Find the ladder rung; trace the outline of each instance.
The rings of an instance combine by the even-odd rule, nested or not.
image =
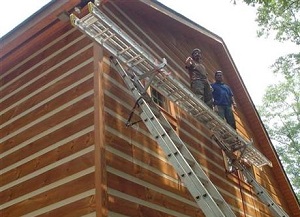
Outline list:
[[[173,141],[175,146],[180,150],[181,149],[183,145],[181,140],[176,136],[175,136],[171,133],[173,129],[171,129],[170,132],[170,137],[171,137]]]
[[[95,37],[97,37],[101,36],[106,33],[106,32],[110,29],[106,28],[104,30],[95,35]]]
[[[161,123],[164,128],[165,129],[167,133],[172,130],[172,126],[171,128],[170,124],[166,123]]]
[[[127,60],[127,63],[129,63],[138,58],[140,58],[140,55],[135,55],[137,56],[133,56],[131,59]]]
[[[188,98],[188,96],[180,95],[175,99],[174,100],[175,104],[176,103],[184,101]],[[174,93],[171,94],[170,92],[169,96],[173,95]]]
[[[107,36],[107,37],[103,39],[103,42],[105,42],[109,40],[115,36],[116,35],[112,33],[112,34]]]
[[[97,19],[93,16],[87,16],[83,18],[83,20],[85,23],[86,27],[90,26],[98,21],[98,19]]]
[[[219,206],[224,204],[224,201],[218,198],[213,197],[214,200]]]
[[[197,175],[197,176],[200,180],[203,185],[206,186],[209,182],[210,181],[206,179],[208,178],[204,177]]]
[[[127,47],[122,50],[118,52],[118,55],[120,55],[126,52],[131,49],[131,47]]]
[[[141,59],[136,62],[132,64],[135,66],[139,65],[139,64],[144,62],[146,60],[142,58],[139,58]],[[145,66],[144,65],[144,67],[145,67]]]
[[[189,156],[186,152],[186,148],[185,150],[184,146],[181,146],[179,149],[182,154],[183,155],[185,159],[192,168],[195,164],[196,163],[194,159]]]

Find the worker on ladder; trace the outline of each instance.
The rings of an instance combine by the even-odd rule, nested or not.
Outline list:
[[[214,107],[214,112],[215,110],[222,119],[226,118],[225,119],[226,121],[235,131],[236,129],[235,118],[233,113],[232,106],[236,108],[236,105],[231,88],[226,84],[223,81],[223,72],[221,71],[216,71],[215,74],[215,81],[216,82],[211,85],[213,89],[212,96],[213,94],[214,103],[213,101]]]
[[[207,75],[208,74],[205,67],[202,63],[202,53],[200,49],[199,48],[195,48],[192,52],[191,56],[188,57],[185,62],[187,68],[189,73],[190,79],[190,83],[192,92],[201,100],[204,101],[212,110],[213,106],[212,89],[208,80]]]

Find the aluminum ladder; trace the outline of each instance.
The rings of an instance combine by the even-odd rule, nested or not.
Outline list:
[[[145,80],[146,84],[143,90],[139,90],[139,94],[145,96],[145,91],[150,85],[153,87],[168,99],[172,101],[178,106],[203,124],[212,131],[213,135],[217,136],[219,141],[232,153],[239,150],[240,154],[238,160],[247,162],[259,167],[266,165],[272,166],[271,162],[253,146],[251,141],[248,141],[237,133],[223,120],[201,101],[197,99],[191,91],[177,80],[168,72],[165,58],[160,64],[157,59],[144,49],[125,32],[120,28],[93,4],[92,2],[88,3],[89,14],[80,19],[73,14],[70,15],[71,23],[77,28],[97,43],[104,47],[110,54],[123,63],[134,77],[135,83],[140,80]],[[210,182],[209,179],[200,177],[201,181]],[[175,135],[168,136],[176,141],[180,141],[180,138],[174,139]],[[215,201],[209,200],[212,207]],[[156,119],[164,122],[160,117]],[[182,158],[180,163],[186,162]],[[190,191],[193,196],[193,187]],[[144,111],[143,116],[147,114]],[[228,157],[232,157],[231,153]],[[188,187],[190,183],[186,183]],[[272,201],[271,196],[269,201]],[[180,156],[183,154],[179,152]],[[148,108],[154,108],[152,106]],[[177,143],[177,149],[179,147]]]
[[[197,162],[192,155],[184,143],[175,132],[171,125],[162,114],[156,104],[145,90],[145,88],[135,76],[126,72],[117,59],[111,59],[128,88],[130,90],[141,110],[140,116],[150,132],[162,149],[167,157],[169,162],[171,163],[182,181],[206,216],[226,216],[230,217],[235,215],[229,206]]]

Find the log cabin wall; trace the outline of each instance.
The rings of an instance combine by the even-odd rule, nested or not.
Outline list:
[[[0,198],[1,204],[1,216],[66,216],[81,216],[93,212],[95,208],[94,149],[94,112],[93,57],[93,46],[90,40],[73,28],[69,26],[49,39],[39,39],[38,49],[25,51],[22,61],[10,63],[10,68],[1,73],[1,142],[0,166],[1,172],[1,194]]]
[[[114,204],[113,209],[108,209],[114,213],[119,213],[124,215],[135,216],[139,213],[145,214],[154,212],[152,216],[168,214],[166,216],[172,215],[172,207],[175,216],[191,215],[183,210],[195,210],[193,206],[185,205],[186,189],[176,179],[177,175],[168,164],[166,158],[161,154],[161,150],[151,138],[142,124],[137,125],[137,129],[125,129],[124,125],[134,102],[127,104],[129,95],[123,100],[116,96],[116,106],[119,102],[128,108],[120,110],[122,115],[125,110],[124,124],[112,124],[124,127],[114,132],[124,132],[121,136],[127,135],[128,148],[124,147],[124,143],[119,140],[118,149],[114,141],[117,137],[117,133],[106,139],[108,148],[113,146],[111,159],[116,159],[115,154],[128,152],[128,155],[123,156],[122,162],[116,171],[113,169],[116,176],[122,177],[120,181],[121,185],[116,192],[109,188],[108,193],[111,198],[110,190],[123,199],[118,204]],[[224,71],[226,81],[235,90],[234,84],[226,73],[226,68],[221,65],[213,45],[208,41],[177,30],[185,29],[178,23],[174,24],[161,14],[157,14],[153,11],[148,11],[137,3],[132,7],[121,1],[113,1],[117,4],[105,3],[104,10],[118,25],[141,45],[159,57],[166,57],[169,65],[172,70],[172,74],[182,81],[185,85],[189,86],[189,78],[184,66],[184,61],[194,47],[200,47],[204,54],[204,61],[209,73],[209,79],[213,83],[214,72],[220,69]],[[188,145],[195,157],[199,162],[238,216],[272,216],[269,209],[256,197],[251,187],[245,180],[241,174],[226,174],[224,158],[220,148],[211,141],[208,130],[169,102],[168,108],[161,108],[180,136]],[[272,173],[269,168],[258,170],[253,168],[254,175],[264,177],[264,179],[259,179],[264,187],[268,189],[277,202],[288,210],[288,205],[284,202],[281,192],[277,190],[279,186],[276,180],[266,181],[272,179]],[[255,137],[242,111],[237,110],[235,113],[237,122],[238,132],[248,139]],[[170,191],[176,190],[176,196],[172,203],[177,205],[172,206],[165,202],[162,208],[160,200],[166,196],[162,191],[157,192],[153,186]],[[129,170],[124,174],[121,170],[128,164],[128,168],[133,168],[128,177]],[[137,177],[145,183],[138,187],[134,183]],[[159,171],[159,177],[155,174],[145,177],[151,171]],[[126,197],[129,193],[131,199],[129,204],[125,205]],[[126,207],[135,207],[131,214]],[[124,186],[122,179],[126,179],[128,186]],[[115,94],[127,91],[118,89]],[[155,182],[151,182],[151,177],[156,177]],[[108,202],[112,201],[116,202],[116,196]],[[193,216],[203,215],[195,212]],[[189,203],[193,204],[193,200],[189,199]],[[114,79],[119,76],[113,74]],[[161,207],[154,207],[158,203]],[[108,169],[108,178],[111,173]],[[159,180],[168,179],[168,182]],[[151,153],[146,155],[143,151]],[[142,129],[143,135],[139,135]],[[136,165],[130,165],[133,161]],[[110,169],[111,160],[108,164]],[[145,139],[145,135],[150,138]],[[170,201],[169,197],[166,201]]]
[[[1,165],[1,201],[0,213],[4,216],[144,216],[204,216],[170,164],[162,150],[141,121],[130,128],[125,126],[135,102],[122,80],[109,61],[109,54],[77,30],[68,24],[50,38],[37,39],[40,43],[36,48],[24,51],[26,57],[21,61],[17,61],[7,64],[0,76],[2,81],[1,92]],[[103,9],[112,19],[144,47],[159,57],[166,57],[174,75],[189,87],[189,78],[184,66],[184,60],[195,46],[201,48],[204,54],[204,61],[209,73],[209,80],[213,81],[214,71],[221,69],[226,73],[226,67],[220,64],[219,57],[214,48],[212,41],[198,36],[194,33],[186,33],[183,25],[178,23],[137,1],[127,4],[122,1],[112,1],[105,4]],[[227,174],[222,150],[210,138],[210,132],[202,125],[165,99],[165,104],[161,109],[181,138],[186,143],[209,177],[238,216],[250,216],[265,217],[272,216],[269,209],[258,200],[251,187],[246,183],[241,174]],[[253,168],[254,173],[275,198],[277,203],[288,209],[270,169],[265,167],[261,170]],[[239,132],[248,138],[256,138],[242,111],[238,110],[236,114]],[[138,111],[134,111],[132,121],[139,121]],[[234,84],[227,75],[225,80],[235,89]],[[161,19],[166,23],[160,24]],[[103,177],[99,178],[100,172]]]

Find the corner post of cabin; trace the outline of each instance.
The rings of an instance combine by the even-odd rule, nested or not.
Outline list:
[[[104,90],[103,67],[103,48],[98,45],[99,44],[94,43],[93,47],[94,57],[94,117],[94,124],[95,146],[95,186],[96,194],[95,192],[96,214],[97,217],[104,217],[108,216],[107,205],[107,176],[106,171],[105,148],[105,124],[104,117],[105,119],[104,110]]]

